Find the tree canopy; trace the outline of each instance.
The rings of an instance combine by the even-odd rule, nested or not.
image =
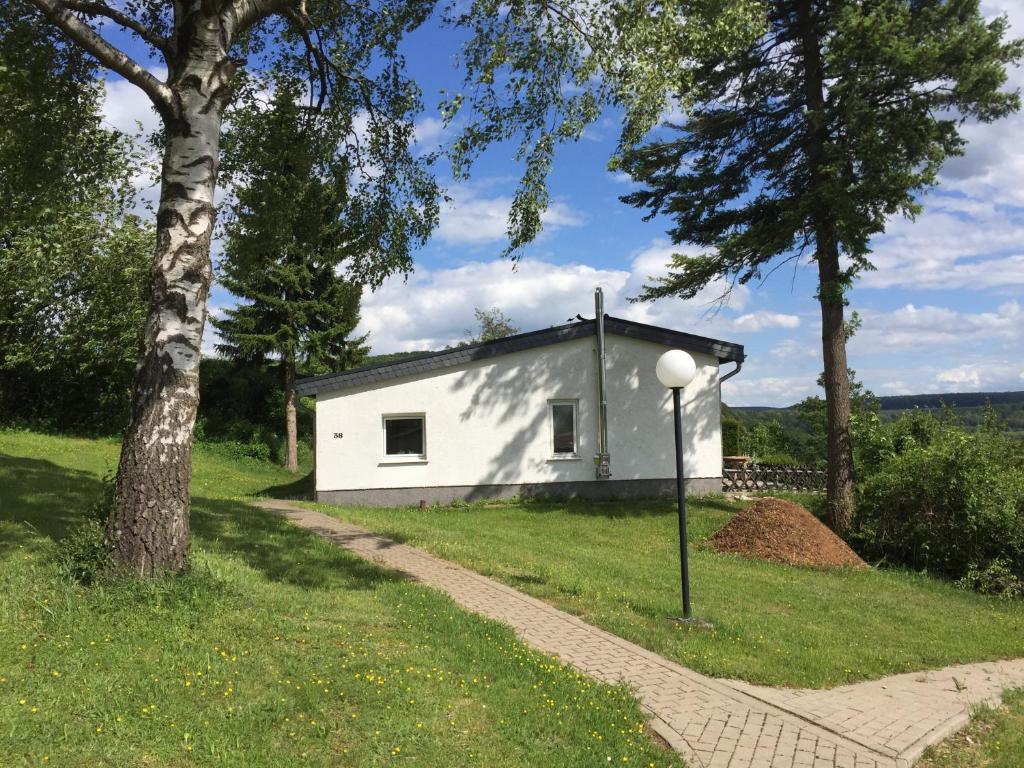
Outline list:
[[[197,409],[199,367],[212,273],[210,245],[215,223],[222,123],[226,110],[247,82],[244,73],[307,78],[308,105],[344,125],[352,168],[352,196],[371,206],[421,207],[436,189],[426,168],[431,158],[410,153],[422,92],[406,72],[400,43],[436,12],[466,35],[461,63],[466,75],[464,93],[453,94],[444,105],[445,120],[466,122],[450,156],[457,175],[464,178],[471,161],[489,144],[515,139],[524,170],[509,217],[510,253],[535,236],[548,200],[546,182],[556,144],[576,138],[610,104],[625,109],[624,143],[634,142],[663,112],[670,92],[685,93],[687,64],[696,53],[730,49],[761,26],[752,0],[621,3],[569,6],[542,0],[523,0],[510,5],[492,0],[442,6],[434,0],[382,0],[370,3],[306,3],[302,0],[136,0],[114,4],[76,0],[16,0],[31,5],[75,47],[137,87],[155,105],[163,124],[160,200],[156,220],[156,244],[141,351],[107,532],[116,563],[144,577],[184,567],[188,553],[192,431]],[[421,233],[392,227],[388,234],[400,252]],[[166,77],[145,66],[146,60],[134,55],[139,46],[164,60]],[[387,270],[373,270],[355,279],[373,283]],[[428,205],[422,222],[432,221]]]
[[[844,309],[853,278],[870,267],[870,240],[893,215],[914,216],[920,209],[919,193],[935,184],[942,161],[964,150],[959,125],[968,118],[990,122],[1019,108],[1019,94],[1003,90],[1007,65],[1021,59],[1022,41],[1007,41],[1007,19],[984,20],[977,0],[789,0],[768,5],[768,30],[752,43],[730,54],[701,56],[693,71],[693,106],[683,124],[672,126],[676,135],[627,152],[622,167],[643,186],[622,200],[648,211],[646,219],[663,213],[672,220],[671,238],[694,247],[694,253],[675,255],[669,275],[646,287],[641,300],[672,296],[691,298],[711,282],[722,278],[728,286],[764,278],[781,264],[810,257],[817,265],[828,428],[828,507],[833,526],[842,533],[849,527],[853,506],[853,467]]]
[[[683,123],[669,127],[679,136],[652,142],[628,154],[622,168],[645,187],[622,198],[629,204],[670,218],[673,243],[693,245],[693,252],[675,257],[672,274],[647,287],[641,299],[675,296],[690,297],[719,276],[744,284],[765,277],[769,266],[815,254],[817,219],[827,216],[847,265],[835,290],[842,291],[859,271],[870,268],[870,237],[883,231],[890,215],[915,216],[921,209],[920,193],[935,184],[940,166],[948,157],[962,154],[965,142],[957,128],[968,118],[989,122],[1020,108],[1019,94],[1003,90],[1007,65],[1019,60],[1024,49],[1020,40],[1007,41],[1006,17],[984,21],[977,0],[879,0],[871,3],[799,0],[772,4],[768,32],[734,56],[705,58],[694,72],[694,106]],[[810,107],[806,92],[806,61],[818,48],[824,92],[820,106]],[[822,133],[821,157],[812,160],[809,148],[813,131]],[[809,5],[809,30],[802,27],[797,6]]]
[[[95,67],[82,52],[64,45],[55,30],[19,4],[0,7],[0,200],[0,387],[0,409],[10,419],[59,425],[64,429],[117,430],[123,427],[131,378],[138,351],[153,231],[129,212],[133,192],[131,181],[134,148],[129,138],[101,125],[102,85],[97,82]]]

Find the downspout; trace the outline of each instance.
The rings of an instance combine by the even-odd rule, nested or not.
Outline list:
[[[597,341],[598,363],[598,391],[599,399],[598,422],[598,442],[599,452],[595,457],[596,477],[599,480],[611,478],[610,463],[610,456],[608,450],[607,396],[606,381],[606,355],[604,321],[603,291],[599,286],[595,291],[595,317]]]
[[[741,372],[742,366],[742,361],[736,361],[736,368],[724,376],[719,378],[719,388],[721,385],[721,383],[731,378]],[[719,394],[721,395],[721,389]]]
[[[718,381],[719,396],[718,400],[719,406],[719,412],[720,414],[722,402],[721,385],[724,382],[741,372],[743,361],[739,360],[735,361],[736,367],[726,375],[719,378]],[[722,463],[722,469],[723,479],[725,474],[724,461]],[[719,431],[721,437],[721,427]]]
[[[737,367],[724,376],[719,377],[718,381],[719,397],[719,406],[721,406],[722,401],[721,384],[725,381],[740,373],[743,364],[743,360],[734,361]]]

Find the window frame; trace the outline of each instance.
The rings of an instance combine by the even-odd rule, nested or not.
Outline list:
[[[581,457],[579,453],[580,445],[579,420],[579,399],[560,398],[548,400],[548,440],[549,460],[557,461],[564,460],[577,460]],[[554,410],[555,406],[568,406],[572,407],[573,427],[573,449],[571,453],[555,453],[555,427]]]
[[[427,440],[426,417],[425,412],[414,412],[412,413],[387,413],[381,415],[381,463],[390,464],[413,463],[425,463],[427,459]],[[388,454],[387,449],[387,425],[389,421],[398,420],[409,420],[412,419],[419,419],[421,423],[422,438],[421,443],[422,452],[418,454],[413,453],[405,454]]]

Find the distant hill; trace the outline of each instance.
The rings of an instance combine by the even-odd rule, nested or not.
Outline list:
[[[937,410],[945,406],[953,409],[961,423],[969,429],[981,424],[983,407],[990,402],[999,419],[1013,436],[1024,440],[1024,390],[1010,392],[952,393],[887,396],[879,397],[882,420],[888,421],[898,418],[900,413],[918,408],[925,410]],[[777,422],[786,433],[796,437],[806,434],[807,428],[798,417],[794,406],[776,408],[760,406],[734,407],[723,405],[723,414],[733,416],[746,426],[751,428],[758,424]]]
[[[958,408],[983,407],[987,401],[994,406],[1005,405],[1024,404],[1024,391],[1011,391],[1007,392],[926,394],[918,395],[885,396],[879,398],[881,410],[885,411],[896,410],[907,410],[915,408],[940,408],[944,404],[950,407]]]
[[[1006,392],[986,392],[926,394],[887,396],[879,397],[881,411],[898,411],[916,408],[940,408],[945,405],[956,409],[982,407],[988,402],[995,406],[1024,404],[1024,391],[1010,391]],[[729,406],[729,410],[747,413],[776,412],[790,410],[796,406],[782,407],[756,406]]]

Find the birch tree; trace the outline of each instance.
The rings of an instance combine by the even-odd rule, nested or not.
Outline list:
[[[214,223],[222,120],[241,68],[308,70],[311,107],[330,110],[337,92],[359,101],[373,137],[362,146],[371,153],[385,144],[411,141],[420,91],[404,75],[399,42],[437,11],[446,22],[461,28],[466,41],[460,63],[466,73],[465,92],[450,95],[445,104],[446,119],[466,121],[452,155],[457,173],[463,177],[475,156],[489,144],[519,137],[517,155],[525,167],[509,218],[510,253],[536,235],[547,199],[545,181],[557,143],[575,138],[611,104],[625,109],[624,143],[634,142],[660,117],[668,97],[687,88],[686,65],[694,52],[728,47],[747,37],[759,23],[753,0],[586,2],[573,6],[547,0],[480,0],[443,7],[435,0],[332,1],[309,4],[302,0],[14,0],[30,4],[72,44],[139,89],[153,104],[163,123],[161,183],[149,307],[107,533],[115,562],[142,577],[183,568],[189,547],[189,494],[192,430],[196,414],[199,361],[211,279],[210,244]],[[167,73],[163,78],[131,54],[139,49],[159,58]],[[130,49],[117,45],[128,35],[135,41]]]

